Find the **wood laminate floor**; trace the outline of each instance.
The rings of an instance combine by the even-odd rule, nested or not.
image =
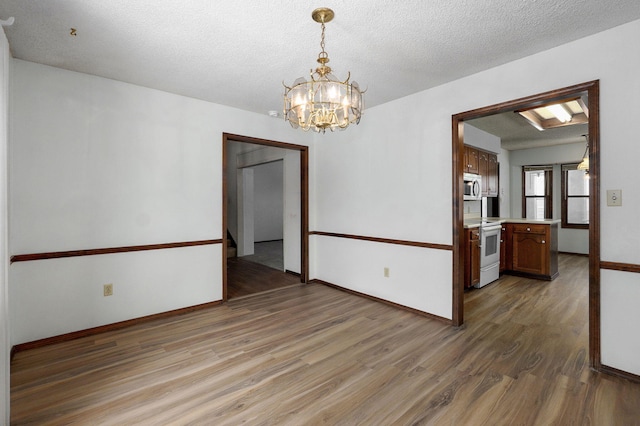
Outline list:
[[[301,284],[300,277],[295,275],[271,268],[262,264],[247,260],[243,258],[233,257],[227,259],[227,296],[229,300],[235,298],[293,285],[297,285]]]
[[[317,284],[294,286],[239,299],[210,309],[138,325],[126,329],[18,353],[11,364],[11,424],[206,425],[314,425],[318,424],[365,425],[640,425],[640,384],[589,371],[587,356],[587,258],[561,256],[560,277],[551,283],[509,276],[482,289],[466,292],[466,325],[459,329],[418,315]]]

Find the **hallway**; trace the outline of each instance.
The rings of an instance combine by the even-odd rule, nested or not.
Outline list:
[[[284,287],[300,284],[300,279],[297,275],[284,272],[282,250],[282,240],[255,244],[255,251],[254,255],[239,257],[232,257],[227,259],[227,298],[231,299]]]

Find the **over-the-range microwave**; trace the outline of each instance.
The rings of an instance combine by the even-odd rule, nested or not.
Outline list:
[[[481,200],[481,181],[482,177],[480,175],[468,173],[464,173],[464,200]]]

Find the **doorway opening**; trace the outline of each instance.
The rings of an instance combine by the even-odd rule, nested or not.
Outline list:
[[[599,177],[600,171],[599,152],[599,82],[597,80],[560,89],[452,115],[453,201],[453,245],[452,310],[453,324],[460,327],[464,322],[464,265],[465,249],[463,194],[464,152],[464,122],[503,113],[540,106],[571,97],[585,97],[588,101],[589,118],[588,127],[588,150],[590,159],[589,176],[589,272],[588,299],[589,325],[588,329],[589,339],[589,362],[591,367],[597,370],[601,368],[600,355],[600,241],[600,211]]]
[[[299,168],[297,152],[292,152],[293,159],[285,149],[237,142],[231,142],[230,156],[227,160],[232,165],[228,171],[232,176],[227,176],[228,182],[236,181],[236,188],[228,189],[228,204],[227,208],[230,213],[227,234],[233,244],[229,244],[229,249],[235,246],[236,256],[248,261],[260,264],[282,272],[291,269],[299,271],[299,255],[294,259],[289,259],[285,268],[284,250],[286,237],[286,245],[297,244],[299,248],[299,225],[296,220],[286,223],[285,210],[295,219],[299,218],[299,203],[288,194],[285,198],[285,188],[297,199],[299,195],[299,179],[297,174],[285,180],[285,161],[289,168]],[[253,158],[248,162],[247,157]]]
[[[308,147],[299,145],[223,133],[223,200],[222,204],[223,230],[223,300],[263,291],[296,283],[306,283],[308,276]]]

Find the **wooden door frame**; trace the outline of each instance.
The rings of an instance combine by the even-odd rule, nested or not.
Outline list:
[[[588,94],[589,120],[588,124],[589,134],[590,177],[589,222],[589,358],[590,366],[596,370],[601,370],[600,286],[600,146],[599,101],[599,79],[567,87],[452,115],[453,227],[453,267],[452,288],[453,294],[452,321],[455,326],[461,326],[464,321],[464,248],[463,175],[463,146],[464,142],[463,125],[464,121],[538,105],[572,96]]]
[[[307,146],[262,139],[227,133],[223,133],[222,154],[222,260],[223,301],[227,301],[227,195],[227,158],[228,144],[232,142],[237,142],[268,146],[297,151],[300,153],[300,172],[301,208],[300,216],[301,234],[301,268],[300,279],[302,283],[306,283],[309,275],[309,203],[308,152]]]

